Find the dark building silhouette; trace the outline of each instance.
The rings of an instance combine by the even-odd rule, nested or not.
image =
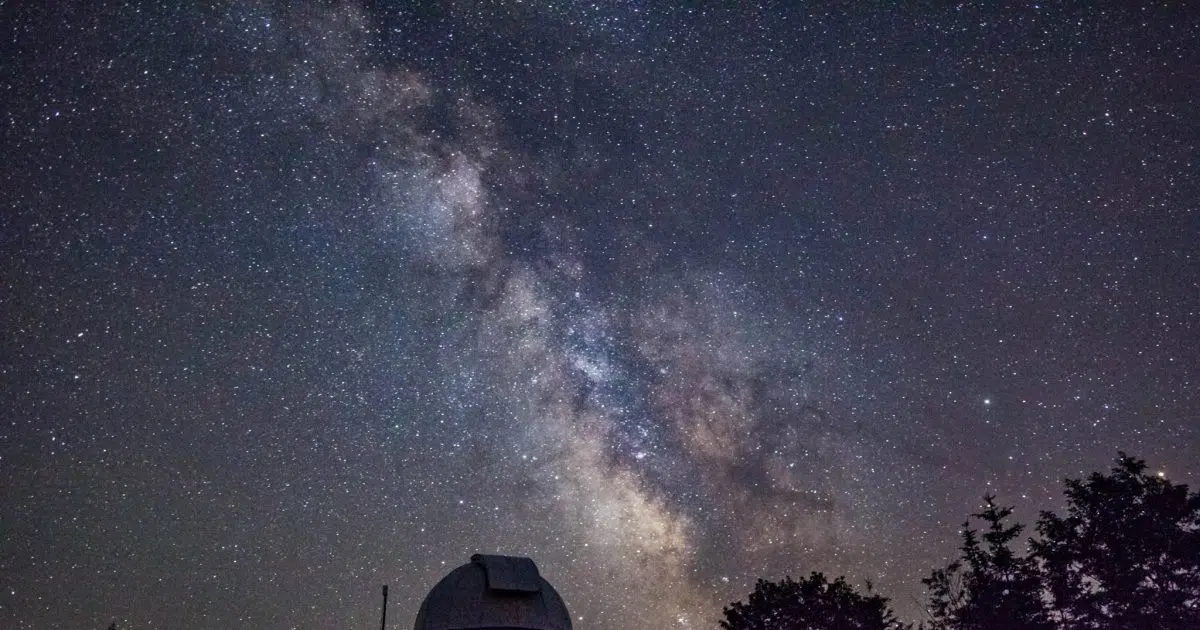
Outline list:
[[[534,562],[530,558],[475,554],[469,563],[454,569],[433,588],[420,606],[413,630],[572,630],[570,615],[562,599],[553,587],[541,577]]]

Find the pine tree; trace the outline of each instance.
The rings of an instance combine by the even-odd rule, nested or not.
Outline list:
[[[935,570],[923,582],[929,591],[928,610],[931,628],[938,630],[988,630],[1002,628],[1037,630],[1054,628],[1040,597],[1041,585],[1033,559],[1013,553],[1010,545],[1021,533],[1023,526],[1019,524],[1006,525],[1005,521],[1012,514],[1012,508],[996,506],[993,496],[986,496],[983,511],[972,516],[983,521],[986,526],[982,533],[970,527],[970,522],[963,523],[961,557],[943,569]]]

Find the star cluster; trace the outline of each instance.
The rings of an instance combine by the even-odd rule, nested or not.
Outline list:
[[[744,597],[756,580],[817,570],[872,581],[908,619],[920,617],[920,578],[954,553],[956,528],[988,492],[1026,519],[1058,504],[1062,478],[1104,469],[1121,448],[1187,482],[1200,473],[1200,186],[1197,182],[1200,14],[1181,7],[1084,8],[976,3],[918,9],[736,6],[707,9],[636,3],[328,3],[294,6],[248,1],[191,7],[168,3],[0,6],[0,148],[0,401],[0,627],[370,628],[378,619],[378,584],[390,583],[396,627],[409,625],[422,597],[441,576],[476,552],[532,555],[584,628],[712,628],[723,604]]]

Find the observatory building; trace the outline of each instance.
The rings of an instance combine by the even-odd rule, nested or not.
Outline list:
[[[472,556],[470,562],[455,569],[435,585],[420,606],[413,630],[572,630],[570,615],[562,599],[553,587],[541,577],[534,562],[530,558],[477,554]]]

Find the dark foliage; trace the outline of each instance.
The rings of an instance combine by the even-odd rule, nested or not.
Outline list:
[[[1147,473],[1145,462],[1122,453],[1109,475],[1093,474],[1086,480],[1067,480],[1068,511],[1065,518],[1044,511],[1036,527],[1041,539],[1032,541],[1033,550],[1042,567],[1044,583],[1061,629],[1109,629],[1140,628],[1169,629],[1200,628],[1200,494],[1189,493],[1187,487]]]
[[[998,506],[990,495],[984,498],[984,510],[972,515],[983,527],[973,530],[969,521],[963,525],[960,558],[922,580],[928,590],[928,617],[922,630],[1130,630],[1200,630],[1200,493],[1190,493],[1186,485],[1172,483],[1160,475],[1147,475],[1145,462],[1121,453],[1112,472],[1066,481],[1067,513],[1065,517],[1042,511],[1028,555],[1012,548],[1025,528],[1008,522],[1013,508]],[[724,630],[868,629],[902,628],[883,599],[868,587],[866,595],[857,592],[841,578],[829,583],[821,573],[813,573],[806,581],[758,582],[746,605],[738,602],[724,609]]]
[[[1013,552],[1009,545],[1021,534],[1023,526],[1016,524],[1009,525],[1004,522],[1011,514],[1013,508],[996,506],[992,496],[986,496],[983,512],[971,515],[987,525],[982,533],[971,528],[969,522],[963,524],[961,557],[943,569],[934,570],[930,577],[922,580],[929,590],[930,628],[938,629],[982,630],[996,628],[1047,630],[1053,628],[1040,596],[1040,580],[1033,560]]]
[[[890,630],[905,627],[897,622],[884,597],[868,591],[865,595],[858,592],[841,577],[829,583],[823,574],[814,572],[806,579],[797,582],[786,576],[782,582],[758,581],[746,604],[736,602],[725,608],[721,627],[726,630]]]

